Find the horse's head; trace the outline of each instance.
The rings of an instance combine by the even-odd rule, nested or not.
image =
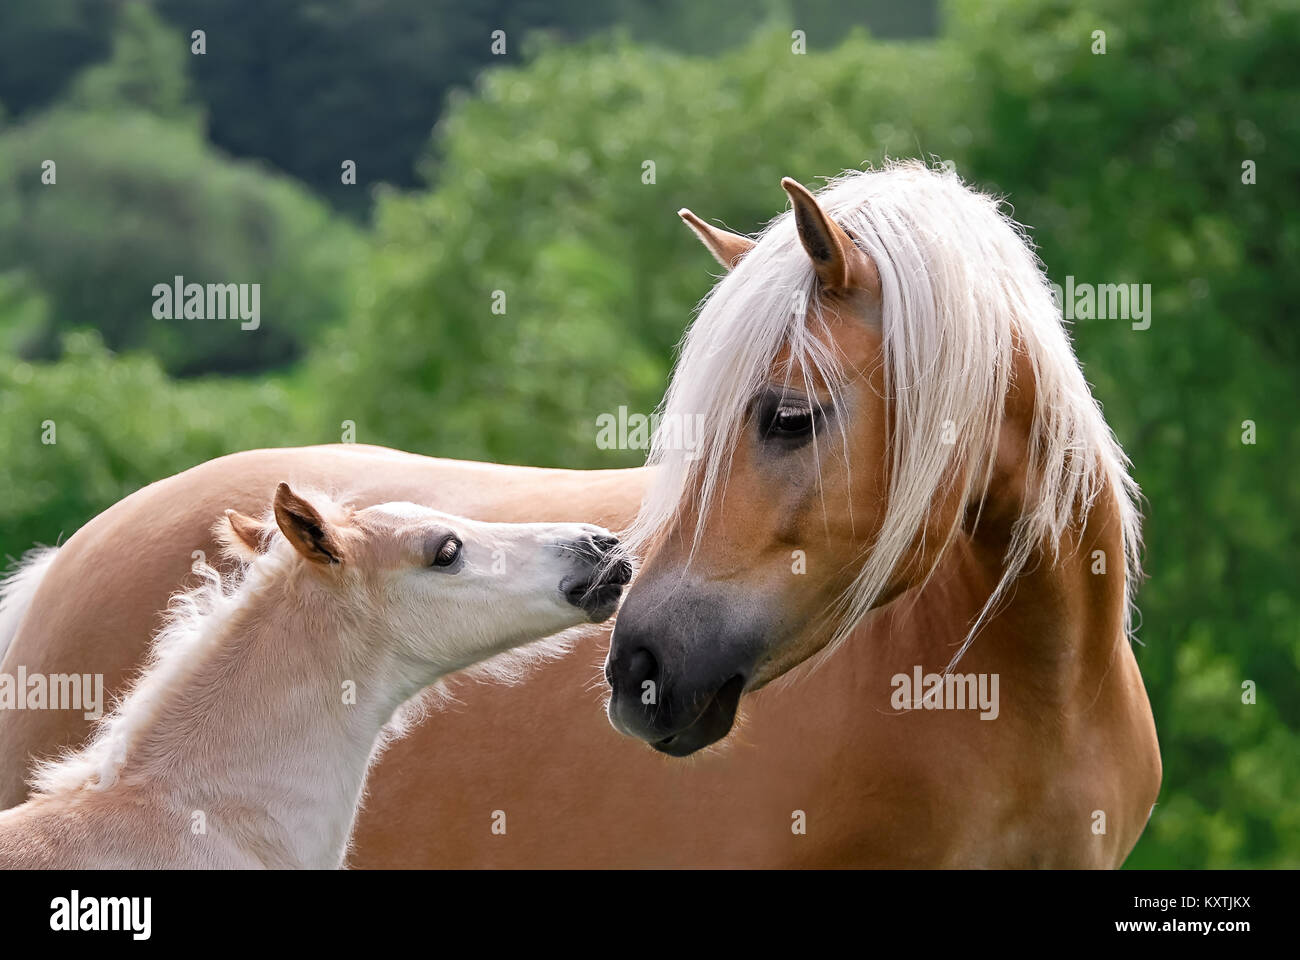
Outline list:
[[[360,624],[373,643],[393,643],[395,653],[408,662],[430,666],[429,675],[441,675],[478,662],[517,645],[536,640],[584,622],[600,622],[613,615],[632,572],[618,551],[618,542],[606,529],[581,523],[488,523],[451,515],[414,503],[386,503],[354,510],[321,496],[303,497],[282,482],[275,494],[272,519],[262,523],[228,510],[226,545],[252,559],[262,552],[275,551],[285,563],[296,565],[316,591],[311,601],[301,603],[305,615],[323,619],[333,612],[343,621]]]
[[[826,638],[826,616],[856,575],[863,546],[880,527],[885,483],[887,414],[881,364],[881,291],[879,274],[871,258],[801,185],[787,179],[782,183],[794,203],[794,224],[817,301],[799,301],[804,285],[788,290],[789,311],[816,311],[816,320],[799,326],[813,332],[804,348],[785,339],[776,346],[757,383],[750,381],[722,474],[708,477],[708,453],[691,474],[673,520],[657,533],[617,626],[606,668],[613,692],[609,715],[616,726],[671,754],[687,754],[728,734],[742,692],[761,686],[810,656]],[[684,210],[681,215],[726,268],[757,274],[746,261],[755,242],[717,229]]]
[[[1025,524],[1028,539],[1060,522],[1059,503],[1091,495],[1089,462],[1068,464],[1064,449],[1102,442],[1085,432],[1098,429],[1081,404],[1080,425],[1059,416],[1040,451],[1025,446],[1021,435],[999,435],[1018,337],[1031,339],[1046,359],[1032,372],[1050,388],[1039,399],[1087,391],[1053,311],[1046,279],[1019,232],[990,199],[966,188],[957,178],[908,163],[877,173],[847,175],[815,198],[795,181],[783,180],[793,210],[773,221],[757,241],[718,230],[683,210],[682,217],[729,272],[711,292],[686,340],[660,422],[697,416],[702,444],[683,453],[658,442],[650,459],[659,466],[656,482],[630,535],[644,563],[619,616],[606,665],[612,724],[669,754],[686,755],[727,735],[741,699],[846,635],[867,612],[923,582],[968,518],[977,516],[996,469],[1041,455],[1049,474],[1042,487],[1054,511]]]

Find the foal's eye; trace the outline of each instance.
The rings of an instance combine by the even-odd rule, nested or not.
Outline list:
[[[455,536],[450,536],[440,545],[433,558],[431,566],[438,567],[446,567],[452,565],[460,555],[462,544]]]

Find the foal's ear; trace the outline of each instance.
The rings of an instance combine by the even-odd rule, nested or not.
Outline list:
[[[220,533],[220,538],[227,551],[248,560],[265,550],[266,542],[265,535],[269,527],[260,522],[233,509],[227,509],[225,513],[226,527]]]
[[[343,557],[337,531],[310,502],[293,492],[287,483],[281,482],[277,488],[274,500],[274,512],[278,526],[287,539],[302,556],[313,562],[324,565],[340,563]]]
[[[792,200],[796,224],[801,242],[813,263],[817,274],[825,289],[832,293],[846,294],[856,290],[864,290],[879,298],[881,290],[879,274],[873,262],[843,229],[826,215],[809,190],[791,178],[782,178],[781,184]]]
[[[755,245],[755,241],[747,237],[711,226],[705,222],[688,209],[683,208],[677,213],[719,262],[729,271],[735,267],[746,253]]]

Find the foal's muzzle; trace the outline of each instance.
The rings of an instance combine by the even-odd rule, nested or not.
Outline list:
[[[606,620],[615,612],[622,597],[623,589],[631,580],[632,572],[631,564],[622,553],[617,538],[607,534],[591,534],[569,543],[566,550],[573,556],[575,571],[561,580],[560,589],[569,603],[583,610],[591,622],[596,623]]]

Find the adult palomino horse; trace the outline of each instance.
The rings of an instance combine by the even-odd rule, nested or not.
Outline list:
[[[1159,788],[1160,764],[1152,717],[1125,631],[1129,586],[1136,574],[1137,521],[1123,459],[1087,390],[1034,255],[993,203],[956,180],[914,164],[846,176],[815,201],[789,182],[796,209],[775,219],[756,242],[687,219],[730,272],[713,290],[691,331],[667,398],[667,412],[704,416],[703,451],[655,450],[652,470],[579,473],[445,462],[363,447],[257,451],[216,460],[140,491],[95,519],[13,589],[8,616],[29,605],[1,668],[100,672],[116,687],[143,652],[119,643],[119,624],[149,624],[179,583],[220,507],[254,508],[280,475],[318,487],[355,489],[358,505],[396,499],[449,504],[482,519],[587,520],[631,532],[646,554],[607,662],[614,724],[658,747],[637,750],[600,716],[603,633],[584,635],[571,656],[538,668],[523,686],[464,689],[465,706],[393,744],[374,770],[351,861],[358,865],[1119,865],[1137,840]],[[0,712],[0,799],[17,802],[30,758],[85,736],[79,713]],[[973,635],[959,669],[1000,679],[996,720],[928,696],[898,696],[897,677],[938,674]],[[721,737],[731,727],[737,700],[820,651],[819,668],[745,699],[744,722],[725,748],[671,761]],[[506,834],[491,831],[492,810],[507,814]]]
[[[492,524],[469,521],[410,503],[383,504],[356,511],[321,497],[302,497],[281,483],[266,522],[228,511],[217,534],[246,566],[231,585],[204,566],[205,582],[173,603],[170,622],[154,640],[150,665],[85,749],[44,766],[36,780],[37,797],[0,814],[0,866],[11,868],[333,868],[341,866],[368,766],[392,716],[419,691],[453,672],[583,622],[604,620],[612,614],[632,570],[606,529],[576,524]]]
[[[875,768],[864,805],[878,829],[928,862],[973,865],[997,862],[1116,863],[1139,834],[1157,790],[1159,761],[1149,704],[1128,644],[1129,588],[1138,575],[1139,520],[1126,461],[1084,382],[1037,259],[995,203],[918,164],[900,164],[878,174],[846,175],[816,198],[793,180],[782,181],[794,208],[755,241],[720,231],[681,211],[730,274],[710,295],[688,337],[665,405],[664,421],[695,414],[706,424],[699,448],[652,450],[660,471],[634,526],[632,547],[647,559],[615,629],[607,666],[611,722],[668,754],[687,755],[728,734],[739,701],[827,646],[863,646],[860,712],[858,754]],[[1117,832],[1118,847],[1098,839]]]

